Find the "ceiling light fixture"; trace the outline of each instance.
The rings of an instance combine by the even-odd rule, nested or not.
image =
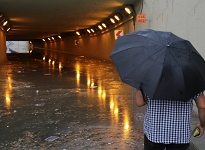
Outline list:
[[[87,31],[88,33],[92,33],[91,32],[88,28]]]
[[[115,17],[115,19],[119,21],[120,19],[118,16],[118,15],[113,16]]]
[[[110,18],[110,20],[114,25],[115,21],[113,18]]]
[[[8,32],[11,28],[10,27],[6,29],[8,30],[5,30]]]
[[[98,25],[98,27],[101,31],[103,29],[101,25]]]
[[[76,33],[76,34],[80,36],[80,34],[77,30]]]
[[[107,27],[105,23],[102,23],[102,25],[104,28],[108,28]]]
[[[90,30],[94,33],[95,32],[94,29],[92,29]]]
[[[131,12],[130,8],[126,7],[125,6],[125,11],[129,14],[131,14]]]
[[[4,20],[3,26],[6,26],[8,22],[7,19],[5,22]]]

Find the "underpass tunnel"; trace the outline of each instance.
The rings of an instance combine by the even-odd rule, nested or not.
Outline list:
[[[135,25],[136,14],[135,10],[139,11],[138,7],[142,7],[140,1],[137,1],[135,5],[130,5],[120,6],[117,13],[116,11],[109,15],[103,20],[95,25],[88,28],[78,30],[70,32],[60,34],[53,36],[48,37],[44,37],[40,39],[33,39],[28,41],[30,45],[29,53],[31,53],[37,57],[42,57],[40,58],[46,57],[46,58],[61,62],[65,62],[66,58],[66,54],[82,55],[82,56],[99,59],[109,61],[111,60],[110,57],[111,52],[118,37],[135,31]],[[18,50],[14,51],[16,50],[6,48],[6,40],[8,45],[11,45],[12,41],[8,44],[9,41],[7,37],[7,33],[3,27],[1,27],[0,42],[1,43],[0,52],[1,53],[0,62],[4,62],[6,59],[6,55],[5,51],[12,53],[18,52]]]

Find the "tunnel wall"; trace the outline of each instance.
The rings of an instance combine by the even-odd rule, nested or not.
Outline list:
[[[3,32],[0,28],[0,64],[4,63],[7,59],[5,58],[7,58],[6,55],[6,36],[4,32],[4,30]]]
[[[190,41],[192,44],[202,56],[204,59],[205,57],[205,41],[204,43],[205,37],[205,8],[205,1],[203,0],[196,0],[192,1],[182,0],[179,1],[175,0],[144,0],[143,3],[142,14],[146,14],[146,23],[142,24],[136,24],[136,30],[145,29],[149,28],[150,29],[158,30],[163,31],[170,31],[182,38]]]
[[[135,31],[136,25],[134,24],[135,22],[135,18],[131,19],[132,18],[129,19],[119,26],[104,33],[95,35],[96,36],[83,35],[82,37],[74,36],[70,37],[62,38],[62,40],[58,40],[51,42],[48,41],[46,42],[35,43],[33,46],[33,53],[34,53],[40,57],[47,56],[45,57],[49,58],[63,62],[67,62],[67,54],[82,55],[86,57],[98,59],[102,60],[111,61],[110,56],[116,42],[115,34],[115,30],[121,30],[126,34],[130,33],[134,31]],[[140,11],[139,7],[141,6],[141,1],[139,1],[135,4],[134,9]],[[76,39],[79,43],[80,44],[75,44]],[[135,12],[138,13],[140,12]]]
[[[62,62],[66,60],[66,54],[82,55],[88,57],[93,58],[106,60],[110,61],[110,55],[116,41],[114,33],[114,29],[102,34],[94,36],[84,36],[79,38],[77,37],[70,37],[64,38],[61,40],[56,41],[52,42],[43,42],[38,44],[34,44],[34,52],[39,52],[48,57],[53,59],[62,61]],[[117,30],[123,30],[125,35],[126,34],[134,31],[134,29],[133,20],[129,20],[129,21],[118,27]],[[79,44],[76,45],[74,41],[78,40]]]
[[[189,40],[202,56],[205,59],[205,41],[204,43],[205,35],[204,33],[205,29],[205,15],[203,15],[205,10],[205,0],[199,0],[191,1],[183,0],[179,1],[173,0],[166,1],[158,0],[140,0],[140,3],[135,5],[135,10],[141,11],[135,13],[137,14],[141,13],[146,15],[146,23],[138,24],[136,22],[135,27],[136,31],[142,29],[151,29],[165,31],[170,31],[178,36],[183,38]],[[74,45],[74,41],[77,38],[69,38],[62,41],[61,42],[47,43],[44,45],[38,45],[39,47],[47,49],[56,50],[60,50],[64,52],[86,55],[87,56],[106,59],[109,59],[109,55],[115,43],[114,35],[114,31],[112,30],[104,34],[93,37],[84,37],[79,39],[80,43],[78,46]],[[134,30],[132,26],[134,22],[130,21],[116,29],[123,29],[125,34]],[[50,51],[51,55],[56,57],[56,53]],[[139,4],[143,1],[143,5]]]

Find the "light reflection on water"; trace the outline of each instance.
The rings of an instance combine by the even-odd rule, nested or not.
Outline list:
[[[10,109],[10,105],[11,101],[10,97],[10,93],[7,93],[6,91],[6,100],[5,98],[6,103],[4,104],[6,104],[6,108],[9,109]]]
[[[6,85],[5,90],[6,88],[5,95],[5,107],[8,109],[10,109],[11,105],[11,99],[12,85],[12,81],[11,76],[8,76]]]
[[[111,95],[110,100],[110,109],[111,119],[112,125],[117,126],[118,126],[119,118],[119,110],[118,103],[115,103],[114,99]]]
[[[77,61],[75,65],[76,73],[76,77],[77,87],[79,87],[80,81],[80,63]]]
[[[129,138],[129,135],[130,131],[129,133],[130,125],[130,116],[127,109],[124,109],[123,112],[124,116],[123,120],[124,132],[123,131],[124,134],[123,135],[125,139]]]
[[[102,111],[100,112],[105,112],[109,109],[106,108],[107,105],[109,107],[110,125],[113,126],[119,126],[120,120],[121,118],[121,123],[123,126],[123,135],[125,139],[130,137],[129,136],[130,126],[132,121],[132,117],[131,106],[129,106],[133,104],[127,103],[127,102],[131,101],[131,102],[133,101],[127,99],[126,103],[126,99],[125,98],[124,100],[122,95],[115,94],[117,93],[121,93],[121,89],[120,89],[119,85],[115,85],[117,86],[115,92],[111,92],[112,90],[113,89],[110,90],[104,86],[106,82],[107,82],[107,87],[109,87],[109,81],[106,81],[107,80],[106,76],[106,72],[111,70],[111,68],[106,67],[102,64],[104,63],[93,64],[96,62],[89,61],[89,63],[80,63],[79,58],[78,60],[75,64],[76,75],[77,87],[80,87],[80,82],[82,77],[80,74],[81,71],[86,73],[86,82],[87,86],[92,92],[92,94],[95,94],[94,90],[97,90],[98,96],[98,100],[100,104],[98,109]],[[111,94],[107,96],[106,92],[110,93]],[[125,105],[125,107],[121,106],[118,105]],[[117,84],[121,84],[120,81]]]
[[[51,67],[51,58],[46,61],[45,57],[42,61],[36,62],[27,62],[14,64],[10,71],[16,77],[9,76],[7,82],[4,87],[5,91],[5,107],[12,112],[12,111],[16,110],[16,122],[12,122],[15,129],[13,131],[10,127],[11,132],[17,131],[21,132],[23,130],[30,128],[30,123],[32,126],[32,130],[36,131],[41,130],[41,135],[46,136],[58,129],[64,129],[62,128],[72,127],[71,123],[73,124],[77,122],[79,126],[84,125],[104,125],[117,128],[120,126],[122,130],[123,138],[125,139],[129,138],[133,120],[132,111],[132,88],[122,83],[117,73],[112,64],[95,60],[88,59],[84,57],[72,58],[67,65],[60,62],[58,66],[55,62]],[[24,126],[21,130],[16,128],[14,124],[18,124],[18,121],[25,121]],[[24,120],[18,118],[18,114],[20,117],[22,111],[27,118]],[[22,94],[21,98],[18,98],[18,103],[12,98],[18,96]],[[41,124],[44,122],[52,122],[56,122],[56,124]],[[29,115],[33,115],[39,118],[32,119],[34,118],[29,119]],[[12,88],[12,83],[15,82],[15,89]],[[28,82],[32,85],[27,86]],[[34,67],[36,71],[33,73]],[[35,93],[38,89],[39,93]],[[58,118],[55,114],[59,114]],[[44,128],[40,128],[40,126],[44,126]],[[2,105],[0,109],[3,110]],[[23,68],[19,68],[20,65]],[[3,127],[0,130],[3,131]]]

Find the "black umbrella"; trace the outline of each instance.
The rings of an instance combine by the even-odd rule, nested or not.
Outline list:
[[[205,89],[205,62],[201,55],[197,51],[190,42],[179,37],[170,32],[155,31],[155,30],[148,29],[146,30],[142,30],[128,34],[122,36],[117,39],[115,47],[110,56],[114,63],[123,82],[137,89],[141,90],[152,99],[169,99],[174,100],[187,101],[192,98],[197,94]]]

